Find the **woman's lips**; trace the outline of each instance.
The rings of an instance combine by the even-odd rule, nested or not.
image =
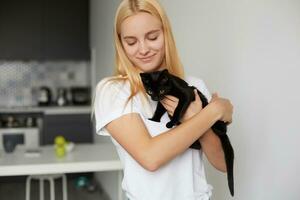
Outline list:
[[[153,54],[153,55],[147,57],[141,58],[137,58],[144,62],[148,62],[151,61],[154,56],[155,55],[157,54]]]

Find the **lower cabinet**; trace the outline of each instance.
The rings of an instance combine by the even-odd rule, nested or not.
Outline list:
[[[67,141],[78,143],[93,143],[93,124],[91,120],[90,114],[62,114],[58,115],[44,115],[43,125],[43,129],[41,135],[41,145],[52,144],[54,143],[54,139],[57,135],[61,135],[65,137]]]

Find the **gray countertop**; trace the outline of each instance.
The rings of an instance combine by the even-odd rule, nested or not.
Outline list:
[[[0,151],[0,176],[30,175],[43,174],[71,173],[84,172],[111,171],[115,171],[122,170],[122,166],[117,153],[113,144],[109,143],[100,143],[96,144],[75,144],[74,150],[66,154],[66,156],[62,158],[57,158],[55,155],[54,146],[52,145],[40,146],[40,154],[33,156],[26,156],[25,150],[23,146],[18,146],[14,152],[9,154]]]
[[[51,114],[55,115],[60,114],[87,114],[91,113],[92,110],[90,105],[86,106],[56,106],[40,107],[36,106],[16,107],[0,107],[0,113],[24,113],[28,112],[33,113],[39,113],[41,112],[45,114],[51,115]]]

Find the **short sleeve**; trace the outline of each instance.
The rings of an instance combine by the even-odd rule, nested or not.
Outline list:
[[[111,81],[107,81],[107,78],[100,81],[97,86],[96,90],[94,102],[94,110],[96,126],[96,133],[100,135],[110,136],[109,132],[104,128],[108,123],[126,114],[130,113],[139,112],[136,103],[132,98],[126,105],[127,100],[130,95],[130,85],[123,82],[113,80]]]
[[[203,93],[203,95],[208,99],[208,103],[211,99],[212,98],[210,93],[205,83],[202,79],[196,77],[190,76],[188,76],[186,81],[190,84],[189,85],[196,87],[199,91]]]

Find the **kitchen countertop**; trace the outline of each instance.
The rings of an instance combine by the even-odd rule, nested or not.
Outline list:
[[[90,114],[92,109],[90,105],[86,105],[88,106],[47,106],[41,107],[37,106],[11,107],[0,107],[0,113],[24,113],[28,112],[33,113],[42,113],[50,115],[65,114]]]
[[[109,143],[100,143],[96,144],[76,144],[73,150],[69,153],[63,158],[58,158],[55,156],[54,149],[53,145],[48,145],[40,147],[40,152],[41,152],[39,156],[25,156],[25,150],[23,146],[18,146],[13,153],[7,154],[0,150],[0,176],[10,176],[29,175],[46,174],[69,173],[89,172],[110,171],[117,171],[122,170],[122,166],[117,153],[113,144]]]

